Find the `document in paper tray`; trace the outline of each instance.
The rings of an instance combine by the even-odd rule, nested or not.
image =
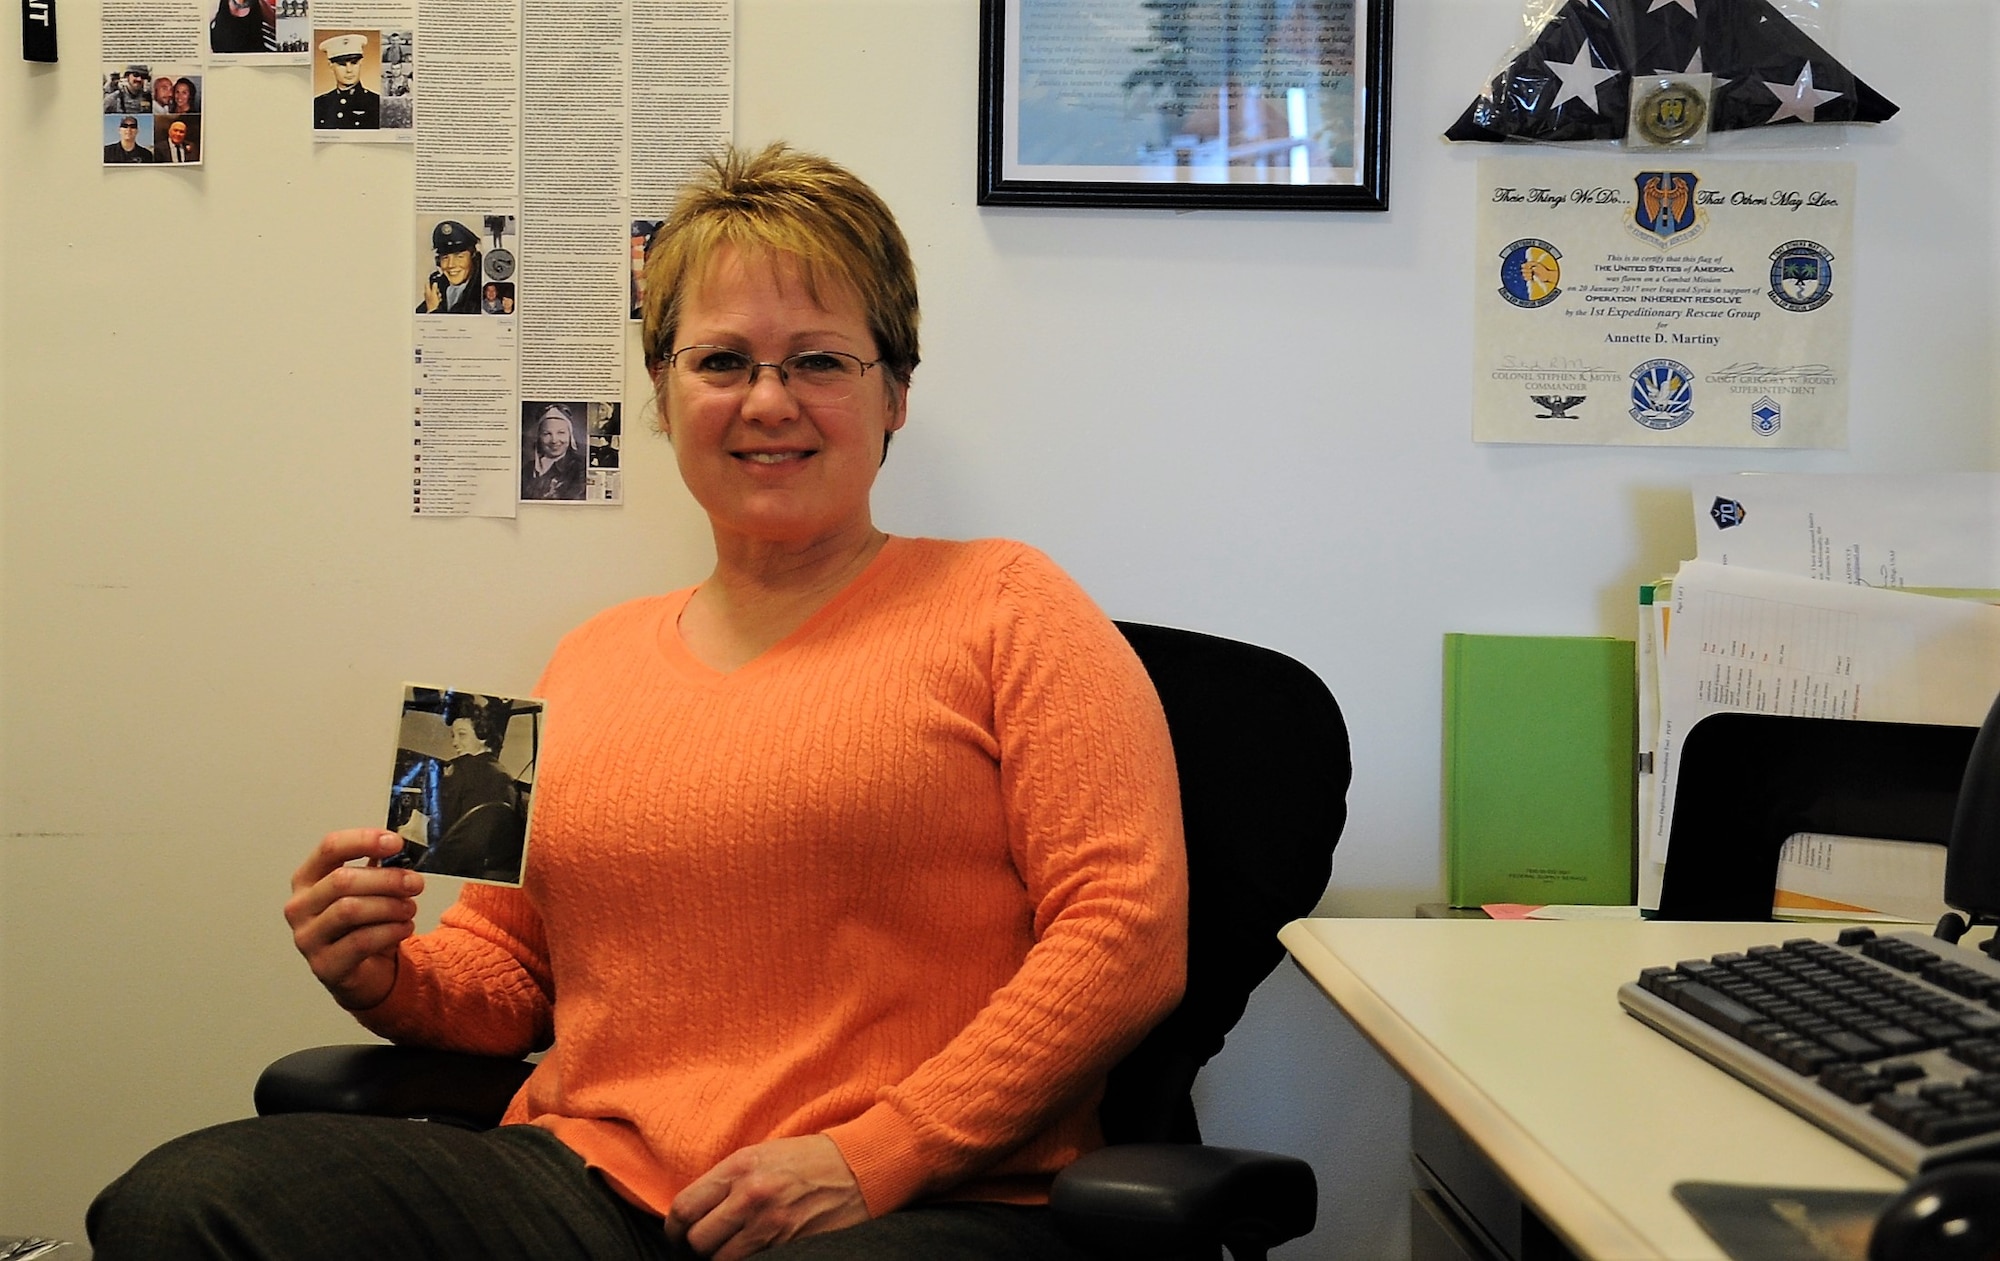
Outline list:
[[[1942,897],[1947,850],[1943,846],[1929,843],[1800,833],[1788,839],[1781,848],[1772,911],[1775,919],[1804,920],[1874,920],[1932,925],[1949,909]]]
[[[1978,726],[2000,686],[2000,608],[1980,603],[1840,584],[1694,560],[1681,566],[1673,586],[1673,633],[1666,646],[1661,702],[1660,784],[1651,819],[1641,820],[1640,905],[1657,908],[1678,775],[1677,744],[1697,720],[1711,713],[1730,711]]]
[[[1911,589],[2000,600],[2000,474],[1975,472],[1932,474],[1738,474],[1698,478],[1691,484],[1699,560],[1866,586]]]

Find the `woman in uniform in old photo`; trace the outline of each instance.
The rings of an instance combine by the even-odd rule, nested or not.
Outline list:
[[[562,404],[549,403],[532,412],[534,423],[526,432],[527,448],[523,453],[521,499],[579,501],[585,499],[588,474],[578,435],[578,423],[572,409]]]
[[[419,806],[405,823],[403,835],[411,843],[398,864],[445,874],[511,882],[519,879],[525,836],[522,788],[498,760],[512,717],[512,705],[502,700],[453,694],[443,712],[455,755],[446,761],[424,757],[404,779],[412,779],[420,800],[434,808],[429,814]]]

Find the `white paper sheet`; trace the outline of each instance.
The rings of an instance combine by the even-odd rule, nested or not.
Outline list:
[[[424,0],[417,35],[425,76],[425,103],[415,116],[416,183],[415,253],[410,292],[414,309],[413,512],[419,515],[514,516],[517,502],[520,435],[519,377],[520,331],[515,303],[532,300],[532,265],[520,246],[521,16],[515,0]],[[450,261],[470,253],[470,274],[455,271]]]
[[[1873,587],[1988,592],[2000,600],[2000,473],[1971,472],[1927,474],[1739,474],[1696,478],[1691,486],[1699,560]]]
[[[1745,162],[1679,153],[1646,157],[1493,157],[1479,162],[1475,288],[1473,437],[1484,442],[1837,449],[1845,446],[1850,325],[1854,167],[1847,163]]]
[[[570,0],[424,0],[417,34],[425,84],[416,117],[417,268],[411,284],[415,302],[412,510],[421,515],[515,515],[520,502],[620,503],[626,357],[644,244],[687,174],[731,137],[735,14],[729,0],[630,0],[608,7],[577,6]],[[445,253],[436,242],[461,240],[479,237],[472,298],[431,296]]]
[[[1943,846],[1927,843],[1801,833],[1787,839],[1780,852],[1773,908],[1774,919],[1874,919],[1934,925],[1949,909],[1942,898],[1947,850]]]
[[[1674,582],[1671,638],[1667,642],[1661,704],[1660,791],[1651,819],[1641,819],[1640,905],[1658,907],[1678,776],[1677,744],[1698,720],[1710,714],[1729,711],[1978,726],[2000,688],[2000,609],[1980,603],[1833,583],[1701,561],[1683,563]]]
[[[310,44],[313,100],[307,113],[315,141],[334,143],[412,143],[418,90],[415,37],[416,0],[312,0]],[[345,80],[330,57],[339,52],[360,55]]]
[[[95,143],[102,146],[101,164],[109,168],[199,166],[207,147],[202,106],[206,87],[203,66],[206,50],[205,26],[199,6],[186,0],[105,0],[100,29],[103,113]],[[177,98],[174,93],[177,84],[184,94]]]

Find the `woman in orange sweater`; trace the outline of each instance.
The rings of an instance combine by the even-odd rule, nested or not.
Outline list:
[[[98,1257],[598,1257],[951,1258],[1084,1257],[1056,1235],[1042,1205],[1052,1173],[1100,1142],[1094,1113],[1105,1071],[1178,999],[1185,962],[1185,874],[1171,746],[1145,672],[1106,617],[1046,558],[1022,544],[890,538],[873,525],[868,498],[918,361],[915,275],[900,231],[874,192],[834,163],[776,147],[718,159],[659,231],[647,268],[645,339],[665,435],[715,534],[716,568],[698,587],[613,607],[564,638],[538,685],[550,713],[524,887],[467,886],[434,933],[411,934],[421,875],[378,865],[402,840],[376,828],[331,833],[296,874],[286,917],[317,978],[369,1028],[395,1041],[496,1054],[548,1051],[496,1131],[483,1135],[364,1118],[280,1117],[221,1126],[162,1148],[98,1200],[91,1225]]]

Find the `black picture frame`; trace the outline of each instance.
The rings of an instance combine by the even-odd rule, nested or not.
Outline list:
[[[1133,5],[1150,12],[1149,42],[1138,46],[1093,28],[1080,7],[1049,0],[981,0],[977,202],[989,206],[1385,211],[1388,203],[1392,0],[1189,0]],[[1046,151],[1048,160],[1023,161],[1018,156],[1023,144]],[[1129,107],[1136,91],[1151,96],[1154,108],[1135,112]],[[1126,102],[1118,118],[1109,107],[1114,94]],[[1063,161],[1110,154],[1115,162]],[[1131,139],[1148,129],[1158,141]],[[1248,77],[1234,68],[1255,61]],[[1346,12],[1345,49],[1339,19]],[[1042,25],[1022,32],[1031,17]]]

